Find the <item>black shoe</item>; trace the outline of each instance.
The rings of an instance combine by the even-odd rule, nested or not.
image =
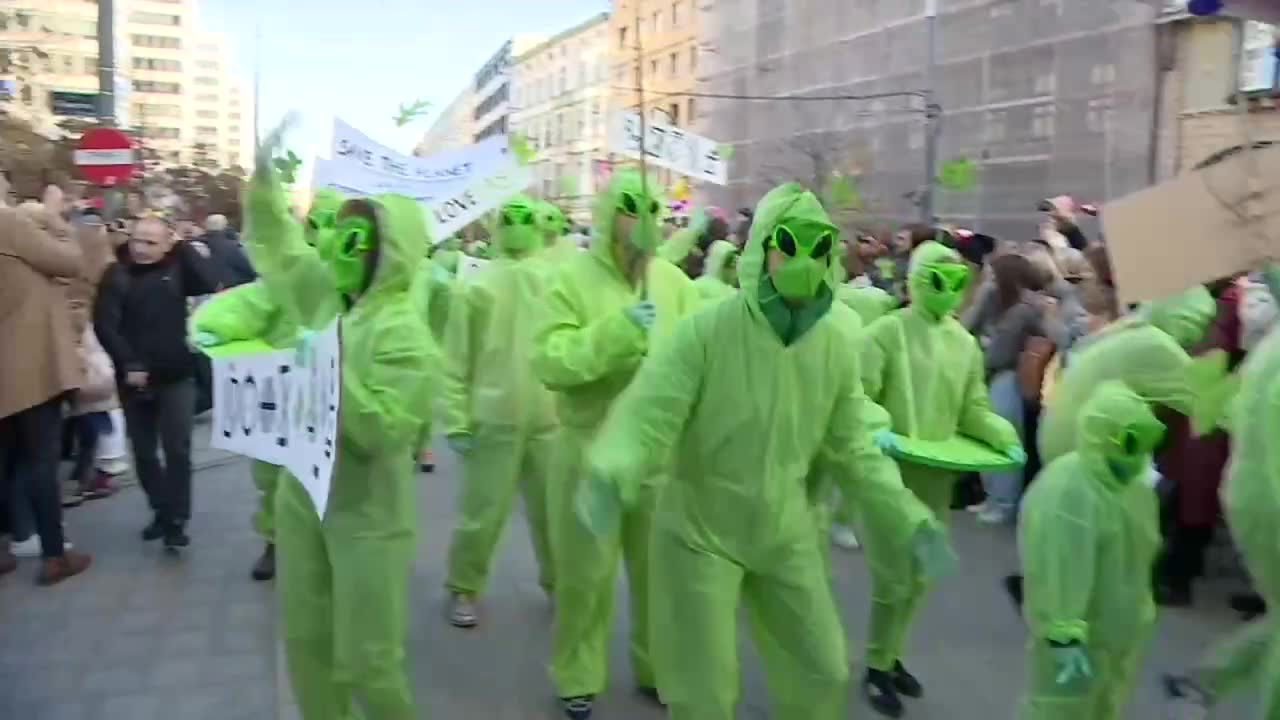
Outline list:
[[[665,707],[666,705],[661,698],[659,693],[655,687],[645,686],[639,686],[636,691],[642,696],[657,705]]]
[[[1241,593],[1230,596],[1230,607],[1235,611],[1241,614],[1246,621],[1251,620],[1266,614],[1268,609],[1265,601],[1259,594],[1253,593]]]
[[[171,523],[166,526],[164,532],[163,539],[165,547],[171,549],[186,548],[190,543],[190,539],[185,532],[184,527],[181,523]]]
[[[1156,603],[1161,607],[1182,608],[1190,607],[1192,603],[1192,593],[1189,585],[1178,585],[1166,583],[1160,583],[1156,585],[1154,595]]]
[[[153,519],[150,524],[143,529],[141,536],[144,541],[153,541],[164,537],[165,533],[165,524],[161,518],[157,515]]]
[[[273,579],[275,575],[275,551],[274,544],[269,543],[265,547],[262,554],[253,567],[251,575],[253,580],[261,582]]]
[[[888,672],[872,669],[868,669],[863,681],[863,692],[866,699],[873,709],[887,717],[896,719],[902,717],[904,710],[903,704],[896,689],[893,676]]]
[[[594,695],[585,695],[560,699],[564,715],[571,720],[589,720],[592,715],[592,710]]]
[[[1199,708],[1207,708],[1213,705],[1215,698],[1210,692],[1190,677],[1170,674],[1164,674],[1161,678],[1161,684],[1167,701],[1178,701]]]
[[[924,694],[922,685],[917,678],[910,673],[900,660],[895,666],[891,674],[894,687],[898,693],[909,698],[916,699],[922,698]]]
[[[1019,574],[1012,574],[1005,577],[1002,582],[1005,591],[1019,613],[1021,613],[1024,598],[1023,581],[1023,576]]]

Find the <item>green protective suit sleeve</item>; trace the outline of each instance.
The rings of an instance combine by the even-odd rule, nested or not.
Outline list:
[[[1149,575],[1160,546],[1158,502],[1154,491],[1145,481],[1153,452],[1165,430],[1145,401],[1122,383],[1112,381],[1097,386],[1078,417],[1080,448],[1055,460],[1042,471],[1023,501],[1019,525],[1019,545],[1024,575],[1024,611],[1032,637],[1028,647],[1028,687],[1022,717],[1051,720],[1087,717],[1102,720],[1121,720],[1157,615]],[[1077,645],[1093,667],[1092,677],[1065,679],[1052,643]]]
[[[251,179],[246,192],[246,246],[254,266],[260,272],[260,280],[267,288],[269,294],[286,314],[297,319],[305,328],[321,329],[338,314],[340,301],[331,272],[314,249],[305,240],[303,227],[291,214],[287,195],[275,172],[257,174]]]
[[[264,339],[274,345],[288,343],[292,338],[273,338],[273,332],[284,319],[282,311],[272,299],[264,282],[259,280],[223,291],[201,304],[192,315],[191,326],[194,331],[211,333],[224,343],[258,339]]]
[[[1207,289],[1202,286],[1198,286],[1172,297],[1152,303],[1144,309],[1150,323],[1165,332],[1177,342],[1179,346],[1188,349],[1192,348],[1202,340],[1217,315],[1217,303]]]
[[[674,265],[680,265],[692,250],[697,240],[697,233],[691,229],[686,228],[676,231],[662,243],[658,249],[657,256]]]
[[[552,286],[545,301],[545,309],[533,361],[535,371],[544,384],[553,391],[569,389],[593,383],[608,375],[637,367],[647,347],[646,337],[642,329],[621,312],[605,315],[587,323],[581,322],[576,310],[585,299],[582,294],[590,289],[573,287],[574,277],[565,276]]]
[[[856,287],[843,283],[836,288],[836,298],[855,311],[864,325],[868,325],[898,307],[898,300],[884,290],[873,286],[863,287]]]

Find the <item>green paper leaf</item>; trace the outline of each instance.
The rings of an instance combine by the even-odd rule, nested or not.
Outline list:
[[[526,136],[522,134],[512,134],[509,139],[509,145],[511,150],[515,155],[518,161],[522,165],[527,165],[533,161],[536,156],[536,152],[531,146]]]
[[[722,144],[718,146],[718,151],[723,161],[730,161],[734,156],[735,150],[735,146],[728,144]]]
[[[968,158],[962,158],[945,163],[942,167],[939,177],[939,183],[944,189],[960,192],[970,191],[976,186],[978,178],[978,166],[974,161]]]
[[[402,102],[398,108],[397,114],[392,119],[398,127],[403,127],[418,118],[427,115],[432,105],[431,101],[423,100],[418,100],[408,104]]]
[[[287,185],[292,185],[296,180],[297,169],[301,166],[302,162],[300,157],[290,150],[283,156],[274,158],[272,162],[274,167],[280,174],[282,182]]]
[[[832,184],[829,194],[832,205],[839,209],[852,209],[856,210],[862,208],[862,201],[856,178],[842,175],[836,177]]]

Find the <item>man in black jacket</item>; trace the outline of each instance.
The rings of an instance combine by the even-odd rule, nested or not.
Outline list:
[[[142,531],[143,540],[163,539],[167,547],[184,547],[190,542],[184,531],[191,507],[191,474],[190,447],[196,390],[194,382],[195,360],[187,342],[187,298],[216,292],[221,287],[203,244],[184,242],[175,245],[176,235],[163,219],[149,216],[138,221],[128,245],[128,258],[110,268],[100,287],[94,312],[95,332],[115,365],[120,397],[126,419],[127,431],[134,451],[139,479],[154,513],[154,520]],[[164,449],[163,468],[158,457],[158,446]]]
[[[200,238],[208,247],[211,254],[210,259],[216,267],[223,285],[228,288],[251,282],[256,279],[257,275],[233,230],[228,227],[227,217],[220,214],[212,214],[205,219],[205,234]]]

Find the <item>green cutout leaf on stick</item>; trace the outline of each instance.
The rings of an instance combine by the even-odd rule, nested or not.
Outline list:
[[[837,209],[857,210],[862,208],[862,202],[856,178],[839,174],[834,180],[830,190],[830,201]]]
[[[397,114],[393,119],[397,127],[403,127],[418,118],[426,115],[432,106],[432,102],[425,100],[418,100],[411,103],[401,103],[398,108]]]
[[[942,166],[939,178],[940,185],[945,189],[960,192],[971,191],[977,185],[978,168],[977,164],[969,158],[961,158],[946,163]]]
[[[522,165],[527,165],[531,163],[536,156],[536,152],[531,146],[526,136],[522,134],[512,134],[509,139],[509,144],[511,151],[516,157],[518,162]]]
[[[722,160],[727,161],[732,160],[735,152],[735,147],[730,144],[720,144],[717,149]]]
[[[282,182],[286,185],[292,185],[296,180],[297,169],[301,166],[302,160],[291,150],[284,156],[273,158],[273,165],[280,174]]]

